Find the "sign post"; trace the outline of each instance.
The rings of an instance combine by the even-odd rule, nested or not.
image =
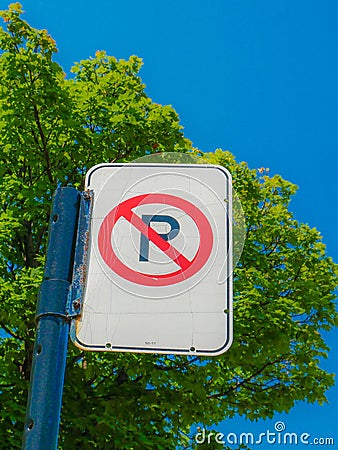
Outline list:
[[[66,187],[57,190],[54,198],[49,231],[49,241],[43,281],[40,290],[36,314],[37,325],[32,367],[30,386],[23,438],[22,450],[55,450],[57,446],[67,349],[69,330],[69,317],[66,312],[68,292],[70,286],[80,197],[80,192],[73,188]]]
[[[232,344],[232,204],[231,175],[223,167],[210,165],[142,164],[101,164],[89,170],[86,180],[86,192],[82,193],[73,188],[61,188],[56,191],[53,203],[49,232],[49,239],[44,276],[39,295],[36,316],[37,326],[22,450],[55,450],[57,446],[69,330],[75,344],[85,350],[92,350],[193,355],[217,355],[226,351]]]

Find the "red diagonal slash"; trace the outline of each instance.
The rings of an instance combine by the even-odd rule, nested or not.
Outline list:
[[[182,270],[186,270],[192,263],[172,245],[167,241],[160,236],[156,231],[145,223],[144,223],[142,219],[129,208],[126,207],[121,210],[121,215],[143,234],[170,258],[178,265],[180,266]]]
[[[99,228],[97,244],[100,255],[109,268],[119,276],[131,282],[146,286],[167,286],[175,284],[188,279],[198,272],[205,264],[209,259],[213,246],[213,232],[208,220],[202,212],[193,204],[182,198],[168,194],[151,193],[139,195],[128,199],[116,206],[106,215]],[[143,273],[129,267],[122,262],[115,253],[111,241],[112,232],[114,227],[121,217],[127,220],[178,265],[179,269],[170,273],[160,274],[153,274]],[[190,216],[195,223],[198,229],[200,237],[200,243],[194,258],[190,261],[183,255],[172,245],[166,241],[152,228],[143,222],[141,218],[131,210],[136,207],[145,204],[159,204],[170,205],[183,211]]]

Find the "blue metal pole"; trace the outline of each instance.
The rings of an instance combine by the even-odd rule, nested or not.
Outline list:
[[[71,282],[80,196],[80,192],[70,187],[57,189],[54,197],[49,232],[49,238],[44,277],[40,290],[37,307],[36,316],[37,324],[29,394],[23,438],[22,450],[55,450],[57,446],[66,360],[69,329],[69,317],[66,310],[68,293]]]

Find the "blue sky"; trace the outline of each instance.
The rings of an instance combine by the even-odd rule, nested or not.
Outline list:
[[[239,161],[246,161],[251,168],[269,167],[272,174],[277,173],[300,186],[291,207],[297,219],[319,229],[323,235],[330,255],[338,262],[337,234],[338,116],[337,111],[338,89],[338,29],[337,24],[338,4],[333,0],[316,1],[312,0],[213,0],[209,2],[197,0],[173,0],[166,2],[151,0],[100,1],[80,0],[22,0],[26,19],[36,28],[47,28],[57,42],[59,50],[57,60],[67,73],[74,62],[94,55],[96,50],[106,50],[108,54],[126,59],[133,53],[144,59],[144,64],[141,73],[148,95],[157,103],[172,104],[180,116],[186,136],[203,151],[212,151],[218,148],[229,149]],[[335,419],[338,408],[338,387],[328,393],[330,404],[323,406],[300,404],[287,415],[279,415],[270,422],[246,423],[239,418],[218,426],[221,432],[264,431],[278,420],[283,420],[288,431],[307,432],[318,437],[334,437],[338,443]],[[329,359],[323,362],[323,367],[332,372],[337,372],[337,331],[327,336],[327,341],[333,349]],[[6,8],[7,2],[1,0],[1,7]]]

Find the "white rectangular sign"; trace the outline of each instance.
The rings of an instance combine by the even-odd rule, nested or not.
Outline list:
[[[85,350],[103,350],[198,355],[214,355],[223,353],[230,347],[232,340],[232,248],[231,177],[228,171],[221,166],[196,164],[191,165],[131,163],[127,164],[100,164],[90,169],[86,177],[86,189],[92,190],[93,195],[87,275],[81,316],[75,322],[75,344]]]

